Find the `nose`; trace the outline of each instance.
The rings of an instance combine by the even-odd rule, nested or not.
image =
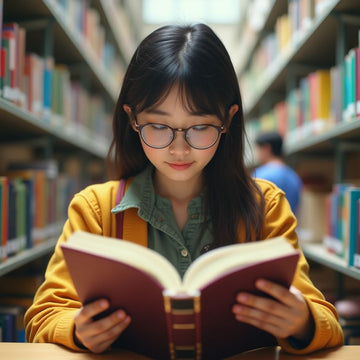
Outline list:
[[[185,139],[185,132],[182,132],[184,131],[178,129],[175,133],[175,134],[174,138],[172,142],[169,146],[169,150],[171,154],[176,154],[189,153],[190,151],[190,146]]]

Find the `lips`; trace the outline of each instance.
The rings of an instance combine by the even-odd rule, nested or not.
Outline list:
[[[168,163],[168,164],[172,169],[182,171],[180,170],[185,170],[189,168],[192,164],[193,163]]]

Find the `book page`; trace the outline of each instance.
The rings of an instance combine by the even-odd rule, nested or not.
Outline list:
[[[239,243],[215,249],[201,256],[191,264],[184,276],[183,283],[184,290],[189,291],[193,291],[199,289],[209,282],[223,274],[241,266],[293,253],[298,251],[284,238],[278,237],[272,239],[248,243]]]
[[[174,291],[180,288],[181,280],[180,275],[172,264],[163,256],[151,249],[124,240],[106,237],[85,232],[77,231],[72,234],[62,246],[69,247],[118,261],[135,267],[142,270],[156,279],[167,289]]]

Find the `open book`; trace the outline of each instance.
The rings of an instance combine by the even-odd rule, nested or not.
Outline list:
[[[275,340],[271,335],[253,327],[235,320],[231,310],[236,295],[240,290],[260,294],[254,285],[256,279],[263,277],[289,287],[292,281],[298,260],[299,254],[285,239],[280,237],[264,241],[226,246],[211,251],[201,256],[192,263],[182,279],[172,264],[160,254],[152,250],[130,242],[82,232],[74,232],[61,247],[80,300],[84,303],[104,297],[110,300],[111,310],[122,308],[131,316],[132,322],[118,340],[120,345],[133,351],[158,359],[184,358],[209,359],[219,359],[253,348],[275,344]]]

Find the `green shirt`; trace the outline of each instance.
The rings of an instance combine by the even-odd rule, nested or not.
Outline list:
[[[154,167],[150,166],[134,178],[120,203],[113,208],[111,212],[116,213],[133,207],[138,208],[138,215],[148,223],[148,247],[158,252],[168,259],[177,269],[182,277],[193,260],[208,248],[212,241],[212,236],[210,231],[211,223],[209,217],[205,218],[204,209],[204,192],[190,201],[188,207],[188,220],[182,231],[178,228],[173,212],[170,200],[162,197],[155,193],[152,177]],[[199,240],[204,222],[206,222],[206,227],[199,242]]]

